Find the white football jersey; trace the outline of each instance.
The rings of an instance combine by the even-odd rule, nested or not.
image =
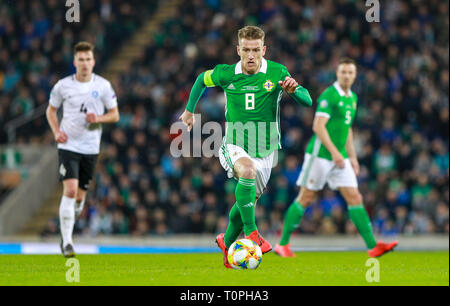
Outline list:
[[[86,122],[86,113],[93,113],[99,115],[103,115],[106,107],[107,110],[117,107],[117,99],[114,91],[109,81],[94,73],[90,82],[78,82],[74,74],[58,81],[53,88],[51,92],[49,101],[50,105],[56,108],[63,106],[63,117],[59,128],[66,133],[69,140],[65,143],[59,143],[58,148],[82,154],[99,154],[102,129],[101,124],[90,124]]]

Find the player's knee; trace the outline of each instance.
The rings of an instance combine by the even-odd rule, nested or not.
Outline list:
[[[313,201],[314,199],[314,195],[308,194],[300,194],[296,199],[296,201],[302,205],[305,208],[310,205]]]
[[[361,204],[363,201],[362,195],[358,192],[357,192],[355,196],[355,200],[356,204]]]
[[[242,177],[248,179],[255,179],[256,177],[256,168],[253,166],[249,166],[251,167],[245,167],[242,172]]]
[[[256,168],[252,162],[244,162],[240,165],[239,170],[239,176],[247,179],[255,179],[257,171]]]
[[[362,197],[361,193],[357,190],[355,190],[350,193],[347,198],[348,198],[347,200],[349,205],[357,205],[361,204],[363,200]]]
[[[64,191],[64,196],[68,197],[69,198],[76,198],[77,194],[77,192],[76,188],[66,188]]]

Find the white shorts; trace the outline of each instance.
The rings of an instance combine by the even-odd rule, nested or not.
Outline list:
[[[227,172],[228,177],[237,179],[234,173],[234,165],[237,160],[242,157],[246,157],[253,161],[256,168],[257,172],[255,183],[256,197],[260,197],[266,187],[269,180],[274,161],[274,157],[277,151],[272,152],[271,154],[263,158],[258,158],[250,157],[246,151],[242,148],[238,146],[232,144],[222,145],[219,151],[219,159],[222,166]]]
[[[310,190],[314,190],[315,191],[324,189],[326,182],[331,189],[335,190],[341,187],[358,187],[357,179],[349,159],[344,159],[345,167],[342,169],[336,166],[333,161],[318,157],[314,157],[308,153],[306,154],[302,169],[297,181],[297,186],[303,186]]]

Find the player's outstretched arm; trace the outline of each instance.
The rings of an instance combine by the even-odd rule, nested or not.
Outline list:
[[[288,92],[288,93],[296,102],[308,107],[312,106],[312,100],[310,95],[307,89],[298,84],[296,80],[291,77],[287,76],[286,77],[284,81],[279,81],[279,83],[282,87],[282,88]]]
[[[179,118],[188,128],[188,132],[191,130],[195,121],[194,118],[194,112],[196,105],[206,88],[205,82],[204,77],[205,79],[205,72],[202,72],[197,78],[191,90],[189,98],[188,103],[184,112]]]
[[[187,110],[192,113],[194,113],[195,107],[206,88],[205,82],[204,80],[205,76],[205,72],[202,72],[197,78],[191,90],[187,106],[186,105],[186,110]]]
[[[293,94],[291,94],[291,96],[296,102],[308,107],[312,106],[312,104],[313,102],[308,90],[305,88],[299,85],[298,86]]]
[[[86,121],[89,123],[114,123],[119,121],[120,117],[118,107],[114,107],[114,108],[108,110],[106,114],[99,116],[98,116],[94,113],[87,113],[86,116]]]

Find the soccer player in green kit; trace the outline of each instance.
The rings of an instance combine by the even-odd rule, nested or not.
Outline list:
[[[282,257],[296,257],[290,247],[290,237],[301,221],[304,211],[313,201],[318,190],[322,190],[327,182],[331,189],[338,189],[348,205],[349,215],[366,244],[370,257],[378,257],[390,251],[397,245],[397,241],[390,243],[376,242],[373,235],[370,219],[363,205],[363,200],[359,191],[356,177],[359,172],[359,165],[353,143],[352,124],[355,116],[357,104],[357,97],[350,89],[356,78],[356,64],[352,59],[344,58],[339,63],[337,70],[337,81],[325,90],[319,98],[313,126],[314,134],[308,144],[302,169],[296,184],[301,186],[300,193],[288,209],[284,221],[283,231],[280,243],[276,245],[275,252]]]
[[[280,148],[279,105],[284,89],[296,102],[306,106],[312,106],[312,100],[308,91],[297,83],[290,75],[286,67],[280,64],[265,59],[264,31],[258,27],[252,26],[247,26],[239,30],[237,52],[241,59],[238,63],[231,65],[217,65],[214,69],[205,71],[199,75],[191,91],[186,109],[180,118],[190,131],[194,123],[194,118],[193,114],[195,106],[206,87],[220,86],[225,91],[226,105],[225,109],[226,117],[226,130],[222,145],[219,151],[219,159],[229,178],[233,177],[238,181],[235,191],[236,201],[229,214],[229,222],[226,232],[219,234],[216,238],[216,242],[224,254],[224,265],[228,268],[232,268],[227,259],[228,248],[239,236],[243,230],[246,238],[255,241],[261,248],[263,254],[272,250],[272,245],[259,234],[255,221],[255,209],[256,201],[263,192],[269,179],[276,151]]]

